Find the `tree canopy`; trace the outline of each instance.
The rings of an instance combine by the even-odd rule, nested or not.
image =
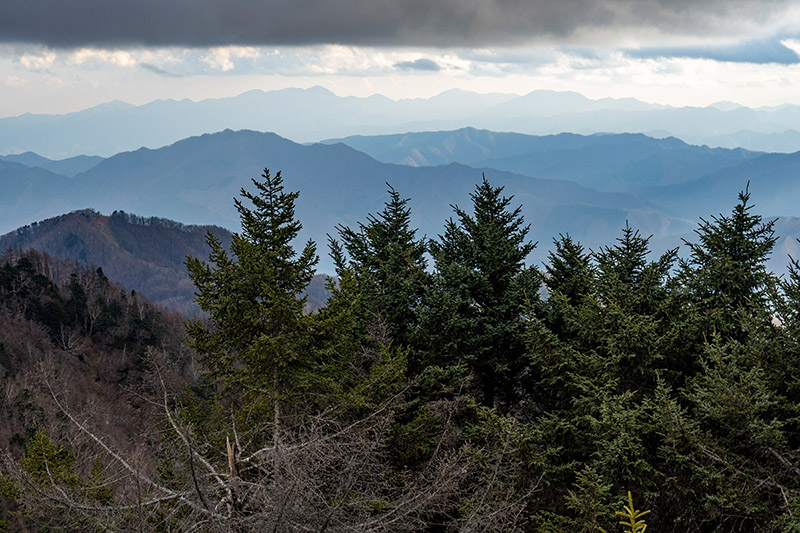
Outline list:
[[[779,280],[764,265],[777,243],[772,224],[755,213],[747,187],[729,213],[699,220],[695,241],[656,256],[650,238],[626,223],[617,241],[590,251],[566,234],[556,238],[542,270],[526,262],[534,246],[520,206],[484,177],[475,188],[469,210],[456,206],[437,239],[418,237],[409,200],[390,187],[383,210],[354,227],[338,226],[329,246],[338,270],[326,306],[314,313],[304,311],[302,292],[311,279],[317,259],[315,243],[297,244],[296,192],[285,192],[281,175],[266,171],[235,202],[243,225],[228,248],[209,234],[209,257],[186,260],[204,317],[187,324],[188,343],[202,373],[195,380],[165,377],[177,356],[160,354],[155,322],[142,306],[140,327],[100,272],[50,279],[25,256],[0,268],[0,316],[35,333],[31,338],[73,358],[90,354],[79,333],[132,347],[142,369],[137,397],[153,409],[149,440],[152,457],[139,463],[110,445],[88,410],[80,412],[50,373],[25,395],[8,386],[7,395],[27,418],[0,481],[4,514],[31,529],[192,531],[619,531],[619,513],[635,531],[647,526],[655,531],[800,531],[800,322],[800,265],[793,259],[787,276]],[[32,342],[10,335],[0,339],[0,364],[11,378]],[[165,343],[162,352],[181,350]]]

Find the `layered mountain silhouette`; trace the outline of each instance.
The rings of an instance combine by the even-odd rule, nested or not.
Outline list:
[[[349,138],[345,141],[383,159],[386,163],[341,142],[301,145],[272,133],[230,130],[188,138],[158,149],[143,148],[97,161],[72,177],[0,159],[0,231],[7,232],[24,225],[88,206],[105,213],[119,211],[179,221],[188,225],[213,225],[237,231],[239,219],[232,200],[268,167],[272,173],[282,171],[287,189],[300,191],[296,214],[303,224],[301,239],[317,241],[321,273],[334,271],[324,244],[338,224],[354,226],[382,208],[387,196],[388,183],[411,202],[412,222],[419,230],[419,236],[436,237],[453,213],[452,204],[469,209],[471,192],[484,175],[522,207],[526,221],[532,224],[531,237],[541,243],[529,260],[543,261],[553,237],[567,233],[592,248],[613,243],[626,221],[646,235],[653,234],[653,248],[658,251],[681,244],[681,238],[690,237],[698,219],[729,210],[749,181],[757,211],[767,216],[800,217],[800,208],[792,200],[799,192],[800,154],[771,154],[693,146],[676,139],[655,139],[636,134],[530,136],[469,129],[445,132],[419,133],[371,138]]]
[[[100,162],[104,158],[97,156],[91,156],[81,155],[59,160],[52,160],[39,155],[33,152],[25,152],[25,153],[0,156],[0,161],[15,163],[19,163],[26,166],[36,168],[42,168],[50,171],[56,173],[71,177],[81,172],[88,170]]]
[[[182,221],[187,224],[209,224],[238,229],[238,216],[232,199],[268,166],[273,173],[282,169],[287,189],[301,191],[296,213],[304,225],[301,237],[323,243],[338,223],[352,225],[383,208],[388,183],[411,201],[413,220],[423,235],[436,236],[453,212],[450,204],[468,206],[470,193],[483,174],[495,185],[502,185],[524,208],[526,219],[533,224],[533,237],[545,243],[562,231],[593,242],[609,229],[622,227],[627,219],[643,220],[643,231],[661,234],[664,227],[690,228],[690,223],[660,215],[648,201],[626,193],[604,193],[569,181],[539,178],[488,168],[475,168],[457,163],[434,167],[419,167],[382,163],[343,144],[302,146],[270,133],[227,131],[186,139],[156,150],[144,149],[118,154],[71,178],[43,173],[38,182],[49,179],[54,186],[35,185],[37,212],[46,216],[25,217],[24,208],[34,197],[15,202],[13,193],[4,198],[14,208],[0,213],[0,231],[8,231],[31,221],[89,206],[102,212],[118,210]],[[332,269],[323,248],[321,270],[329,273]]]
[[[202,100],[160,100],[137,106],[116,101],[77,112],[60,115],[38,115],[28,114],[0,119],[0,153],[20,153],[32,151],[49,158],[62,159],[85,154],[107,156],[144,146],[154,148],[191,136],[230,128],[270,131],[299,142],[313,142],[326,138],[422,131],[449,130],[470,126],[498,131],[512,131],[540,135],[567,131],[581,134],[638,132],[658,137],[675,136],[689,143],[728,147],[744,147],[752,150],[789,152],[800,150],[800,106],[788,105],[753,109],[730,103],[722,103],[705,107],[673,107],[646,103],[632,98],[592,100],[578,93],[537,90],[522,96],[510,94],[479,94],[461,90],[451,90],[430,98],[393,100],[378,94],[366,98],[340,97],[321,87],[306,89],[285,89],[267,92],[256,90],[232,97]]]
[[[476,166],[493,168],[546,179],[568,180],[604,191],[634,191],[641,188],[680,183],[740,164],[763,154],[740,149],[710,148],[706,146],[693,146],[675,138],[656,139],[640,134],[606,134],[580,135],[568,133],[544,136],[535,136],[516,133],[501,133],[471,128],[464,128],[453,131],[431,132],[378,136],[356,136],[325,141],[329,143],[341,142],[385,162],[405,164],[413,166],[432,166],[455,162]]]

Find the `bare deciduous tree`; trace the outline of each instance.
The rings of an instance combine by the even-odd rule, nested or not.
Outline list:
[[[232,416],[226,435],[201,435],[187,422],[168,385],[169,377],[155,356],[152,362],[154,388],[148,393],[136,392],[160,413],[162,423],[156,457],[122,452],[114,447],[98,422],[102,418],[90,411],[72,412],[65,391],[57,389],[50,375],[43,374],[44,389],[66,423],[59,438],[71,451],[79,481],[70,484],[47,471],[35,473],[6,456],[5,468],[20,488],[19,503],[53,527],[66,530],[129,530],[259,532],[305,531],[322,532],[367,531],[383,532],[422,531],[434,526],[453,531],[519,530],[526,518],[524,511],[537,487],[519,485],[525,478],[512,434],[497,435],[503,445],[483,449],[467,443],[456,421],[470,405],[466,396],[436,401],[430,407],[440,426],[432,452],[417,469],[393,468],[391,449],[397,414],[408,404],[410,387],[402,390],[346,424],[334,406],[284,424],[276,445],[263,428],[241,431]]]

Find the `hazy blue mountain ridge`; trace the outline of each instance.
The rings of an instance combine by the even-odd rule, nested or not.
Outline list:
[[[567,232],[590,248],[613,243],[626,221],[646,235],[652,234],[656,250],[680,244],[680,238],[690,234],[699,218],[728,211],[749,179],[758,212],[768,216],[799,216],[797,175],[800,170],[800,154],[766,154],[690,146],[676,139],[650,139],[641,135],[559,135],[540,138],[475,130],[403,135],[398,154],[417,146],[440,146],[439,156],[453,159],[468,155],[474,166],[454,162],[433,167],[384,163],[341,143],[301,145],[272,133],[230,130],[188,138],[158,149],[143,148],[114,155],[72,178],[0,160],[0,180],[5,179],[3,199],[6,209],[0,210],[0,231],[10,231],[27,223],[89,206],[107,214],[117,210],[181,221],[187,224],[211,224],[237,231],[239,218],[232,201],[266,167],[284,174],[286,189],[300,191],[296,212],[303,225],[301,240],[312,239],[318,243],[322,272],[333,272],[324,242],[338,224],[354,225],[382,209],[388,182],[404,197],[411,198],[412,223],[430,238],[442,232],[444,221],[453,215],[451,203],[469,208],[471,192],[483,173],[495,185],[503,185],[532,225],[531,238],[541,243],[530,259],[537,262],[543,260],[554,236]],[[498,154],[509,157],[491,159],[492,164],[518,167],[531,175],[483,166],[484,157]],[[598,188],[628,185],[630,192],[603,192]],[[532,142],[543,149],[515,157],[507,154],[529,150]],[[599,185],[595,188],[564,179],[572,177]],[[412,139],[435,140],[440,144],[413,144]],[[376,148],[376,139],[366,139],[364,143]]]
[[[25,115],[0,119],[0,154],[33,151],[48,157],[65,157],[82,154],[110,155],[142,146],[153,148],[172,143],[186,137],[226,129],[247,129],[275,131],[283,136],[302,141],[308,141],[357,132],[377,133],[409,121],[432,117],[451,119],[462,116],[465,108],[473,112],[489,108],[515,96],[494,94],[480,95],[463,91],[451,91],[429,99],[411,99],[394,101],[377,94],[367,98],[339,97],[320,86],[307,89],[286,89],[266,92],[258,90],[250,91],[234,97],[209,99],[196,102],[189,100],[158,100],[139,106],[115,103],[63,115]]]
[[[576,93],[537,90],[522,96],[510,94],[478,94],[456,89],[433,97],[395,100],[379,95],[364,98],[340,97],[321,87],[306,89],[285,89],[267,92],[256,90],[232,97],[201,100],[160,100],[137,106],[115,102],[64,115],[24,115],[0,118],[0,153],[19,153],[31,151],[50,158],[63,158],[85,154],[106,156],[143,146],[154,148],[191,136],[228,128],[270,131],[299,142],[308,142],[337,137],[385,134],[409,131],[455,129],[469,126],[497,131],[512,131],[540,135],[569,131],[584,134],[600,132],[638,132],[661,136],[676,136],[688,142],[718,146],[741,146],[754,149],[777,146],[788,152],[800,149],[800,135],[795,130],[800,122],[800,106],[752,109],[740,106],[674,107],[646,103],[630,98],[593,100]]]
[[[103,158],[96,156],[79,155],[61,160],[51,160],[33,152],[24,152],[26,153],[0,156],[0,161],[14,162],[22,164],[29,167],[38,168],[43,168],[57,174],[61,174],[70,177],[87,170],[99,163]]]
[[[753,201],[760,213],[772,216],[800,216],[800,151],[790,154],[764,154],[731,168],[723,169],[684,183],[669,186],[648,188],[637,193],[640,197],[647,197],[667,213],[695,218],[723,211],[731,204],[730,198],[745,187],[749,181]]]
[[[383,161],[419,166],[436,165],[454,162],[499,169],[546,179],[563,179],[605,191],[633,191],[643,187],[673,184],[698,178],[721,169],[735,166],[762,154],[741,149],[725,149],[689,145],[676,138],[654,139],[641,134],[605,134],[581,135],[566,133],[544,136],[535,136],[513,133],[500,133],[469,128],[459,130],[380,136],[356,136],[324,142],[341,142]]]
[[[63,213],[77,208],[74,201],[74,196],[69,187],[72,178],[41,168],[28,166],[15,162],[0,160],[0,233],[10,230],[33,221]]]
[[[626,193],[605,193],[564,180],[545,180],[490,168],[476,168],[456,163],[434,167],[415,167],[382,163],[343,144],[301,145],[270,133],[228,131],[186,139],[156,150],[144,149],[118,154],[71,178],[61,177],[70,186],[59,190],[47,188],[39,189],[37,200],[43,208],[34,216],[21,212],[0,212],[0,231],[9,231],[26,223],[88,206],[106,213],[117,210],[178,220],[187,224],[213,224],[234,230],[238,228],[238,216],[232,202],[242,187],[251,187],[250,178],[257,177],[266,165],[273,172],[282,170],[287,189],[301,191],[296,212],[304,226],[301,236],[303,240],[311,238],[320,244],[321,270],[330,273],[332,268],[324,246],[326,236],[340,223],[352,225],[383,208],[388,182],[405,197],[411,198],[413,221],[423,235],[434,236],[441,232],[445,220],[453,214],[449,204],[470,205],[469,195],[484,173],[494,184],[506,186],[506,194],[513,194],[516,202],[523,205],[526,218],[532,225],[532,238],[547,243],[559,232],[570,232],[578,238],[594,238],[600,228],[621,227],[629,217],[645,221],[644,231],[661,233],[663,228],[678,226],[689,229],[688,221],[668,220],[648,201]],[[589,224],[575,212],[589,209],[593,214]],[[49,212],[43,207],[58,205]]]

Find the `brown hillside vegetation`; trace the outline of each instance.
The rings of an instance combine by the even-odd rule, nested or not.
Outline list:
[[[186,313],[196,312],[197,308],[192,301],[194,289],[186,274],[184,263],[188,255],[205,255],[206,251],[205,237],[208,230],[225,243],[230,243],[230,231],[214,226],[187,226],[165,219],[140,217],[117,211],[108,217],[88,209],[59,216],[26,226],[0,238],[0,250],[15,249],[34,249],[62,259],[78,261],[94,268],[100,267],[109,278],[129,289],[142,293],[157,304]]]
[[[185,264],[187,256],[207,257],[206,233],[211,232],[227,247],[231,241],[231,232],[218,226],[184,225],[178,222],[156,217],[142,217],[116,210],[108,217],[89,208],[30,224],[0,237],[0,250],[36,250],[59,259],[79,262],[92,269],[100,267],[108,278],[130,290],[143,294],[154,303],[190,316],[200,311],[193,300],[195,288],[187,274]],[[325,289],[326,276],[316,275],[308,289],[308,310],[316,310],[323,306],[328,293]]]
[[[111,282],[99,271],[92,271],[76,263],[64,262],[36,252],[5,253],[0,260],[0,402],[0,441],[11,456],[19,457],[25,447],[41,438],[44,430],[54,437],[68,435],[69,420],[57,408],[56,397],[85,421],[91,416],[91,425],[102,428],[105,441],[133,456],[152,448],[158,440],[157,421],[150,406],[134,393],[143,385],[150,370],[147,354],[156,351],[170,354],[168,379],[182,384],[195,381],[191,358],[182,343],[183,317],[175,312],[165,312],[143,298]],[[93,447],[69,438],[76,455],[96,453]],[[144,455],[152,456],[152,449]]]

